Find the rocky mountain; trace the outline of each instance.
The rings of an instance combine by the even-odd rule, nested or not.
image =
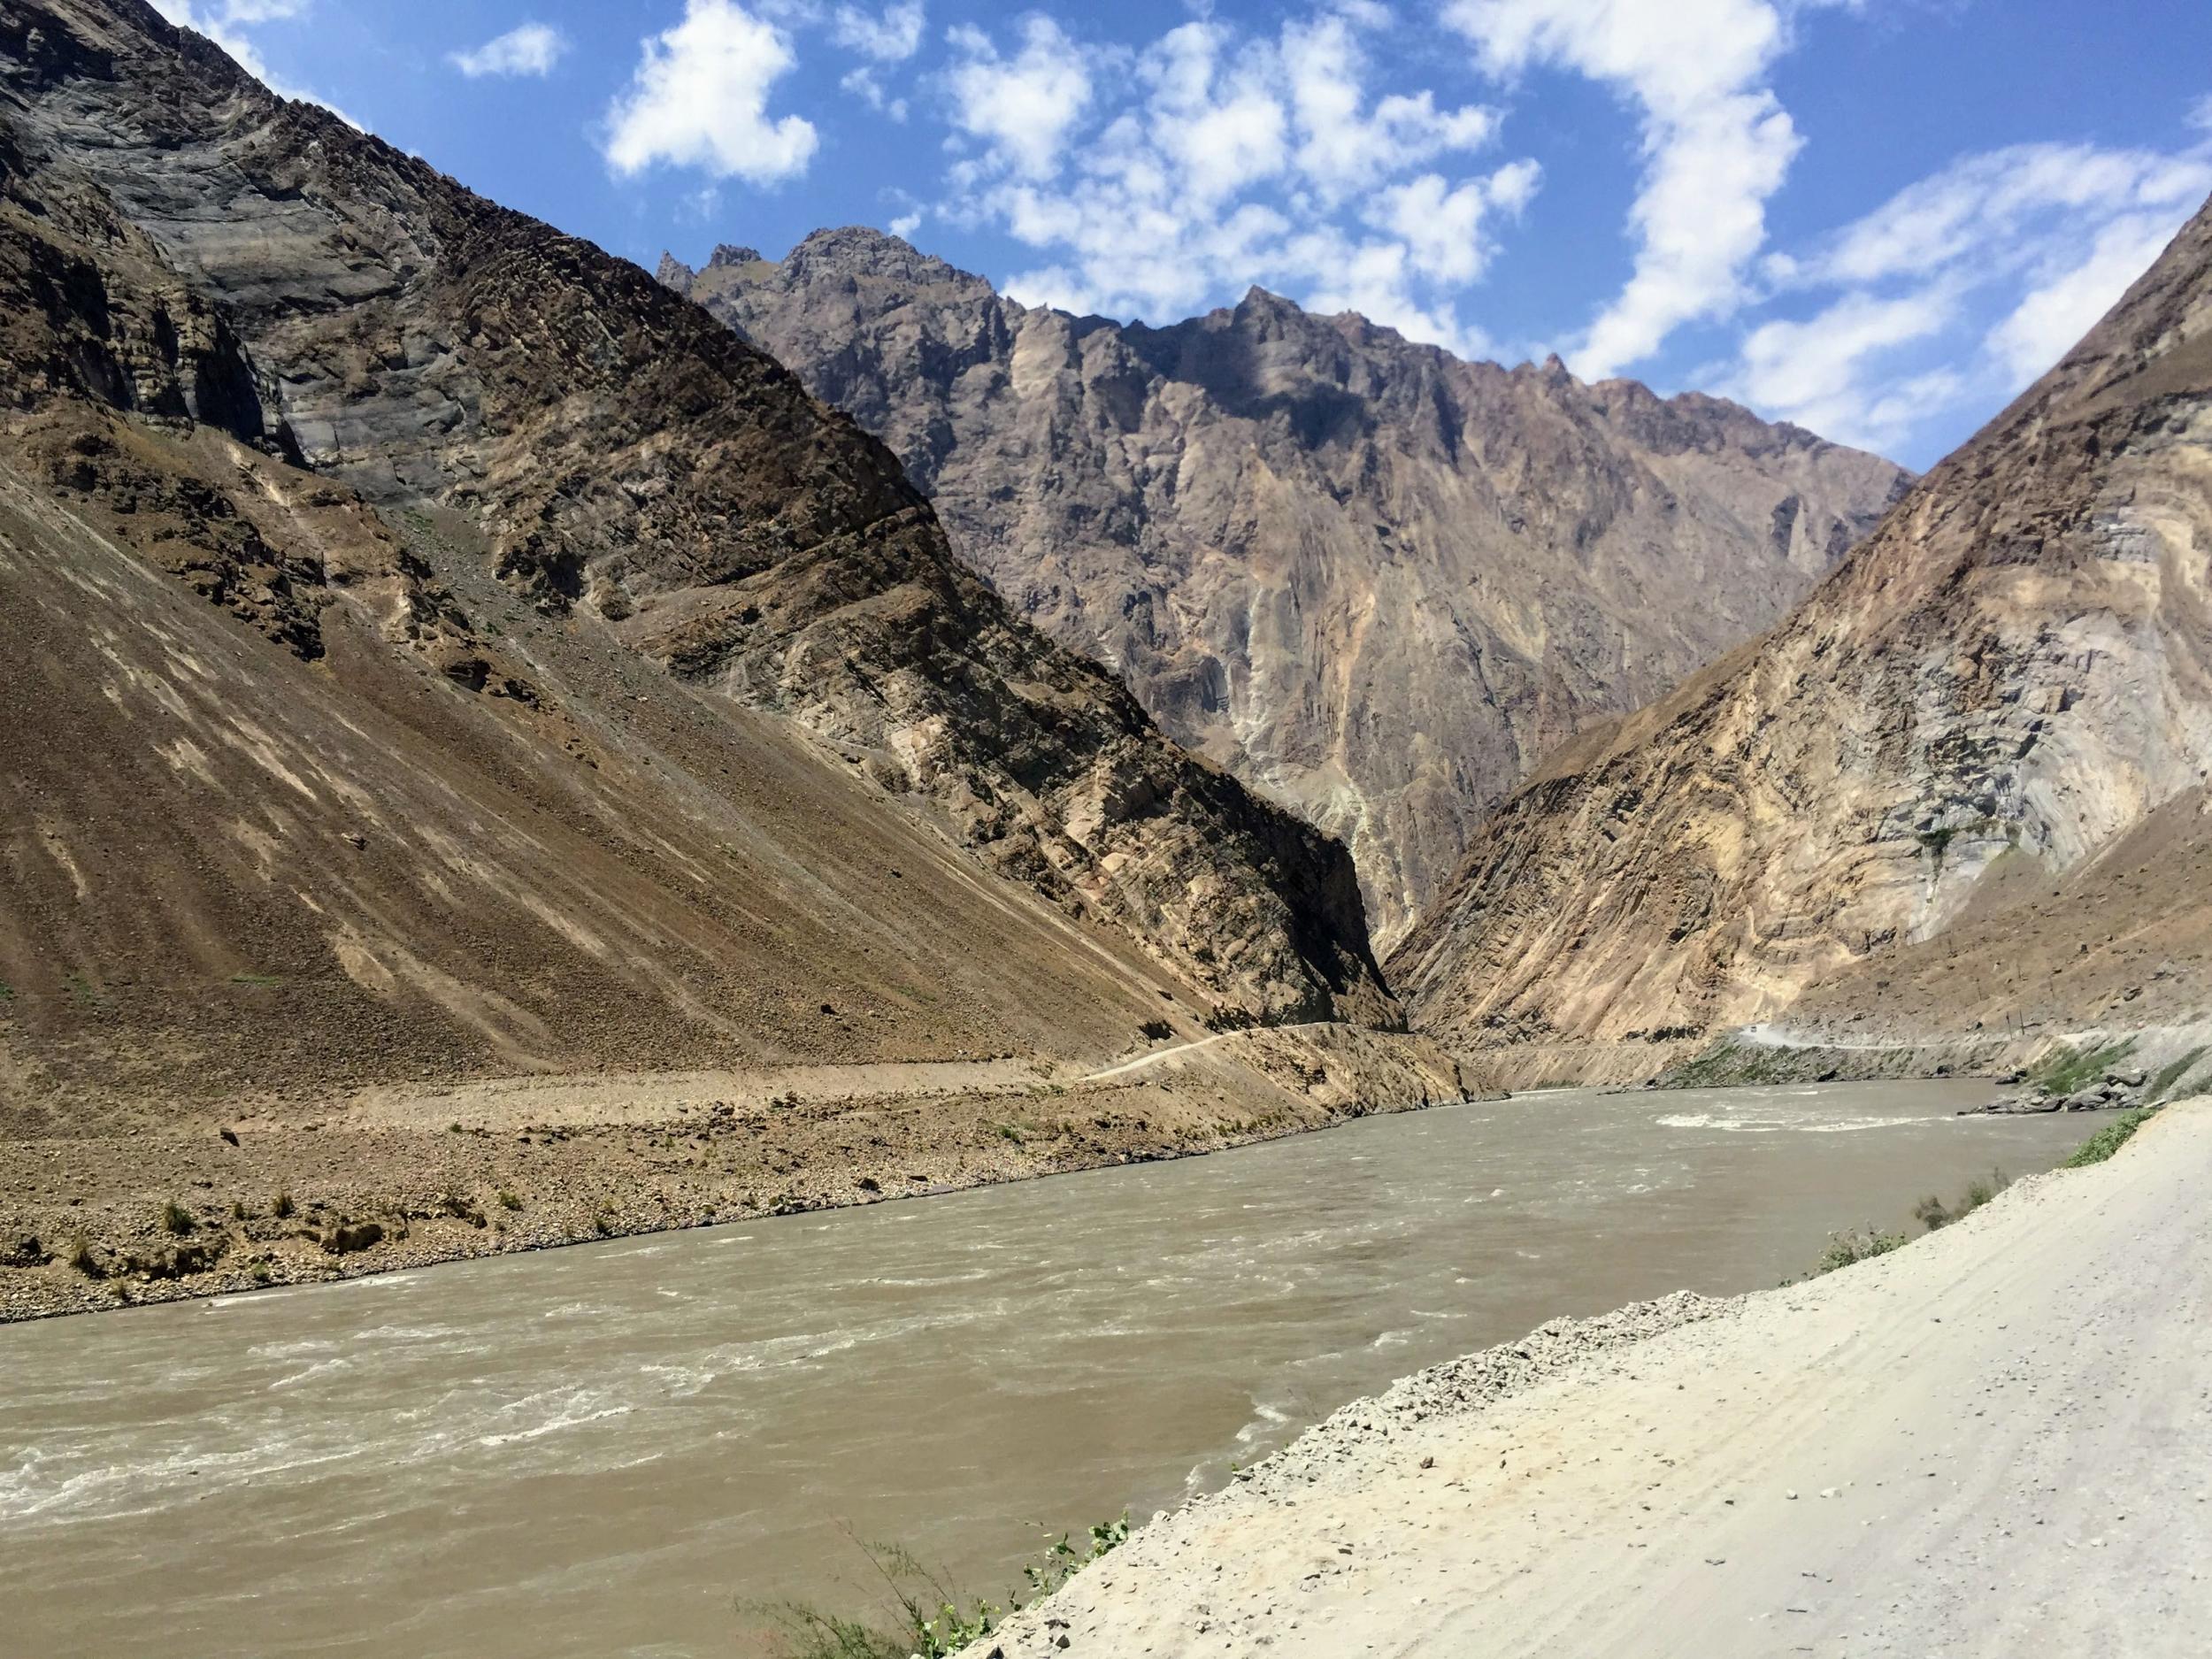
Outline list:
[[[1390,959],[1422,1018],[1463,1048],[1665,1041],[1776,1017],[1806,995],[1830,1028],[1876,1010],[1889,1038],[2134,1014],[2202,1015],[2208,991],[2205,788],[2212,756],[2212,209],[2207,209],[2062,362],[1925,479],[1786,622],[1647,709],[1586,737],[1553,760],[1484,827],[1451,894]]]
[[[628,264],[491,203],[322,110],[274,97],[219,50],[134,0],[0,0],[0,672],[12,717],[0,726],[0,1101],[38,1120],[76,1095],[157,1100],[512,1071],[1117,1051],[1147,1022],[1401,1021],[1375,968],[1345,849],[1167,741],[1113,678],[1033,630],[952,557],[934,516],[887,450],[757,350]]]
[[[1514,369],[1461,361],[1350,315],[1322,319],[1256,288],[1237,307],[1158,329],[1020,306],[979,279],[874,231],[845,228],[812,234],[777,263],[726,246],[697,272],[664,258],[659,276],[798,372],[812,390],[885,439],[937,509],[960,558],[986,576],[1016,611],[1118,673],[1168,733],[1353,846],[1378,938],[1396,938],[1455,871],[1475,825],[1551,748],[1594,720],[1637,706],[1780,617],[1874,521],[1903,485],[1897,467],[1705,396],[1661,399],[1634,382],[1578,383],[1557,362]]]

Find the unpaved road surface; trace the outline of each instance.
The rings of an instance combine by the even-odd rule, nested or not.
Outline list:
[[[2168,1109],[2111,1163],[2026,1181],[1978,1214],[1899,1253],[1801,1286],[1718,1303],[1686,1295],[1569,1325],[1418,1375],[1340,1413],[1238,1484],[1158,1522],[976,1651],[1007,1655],[2202,1655],[2212,1647],[2212,1100]]]

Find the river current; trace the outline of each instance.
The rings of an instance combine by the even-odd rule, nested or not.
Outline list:
[[[1915,1083],[1627,1094],[1560,1091],[1378,1119],[1223,1155],[365,1279],[0,1329],[0,1647],[26,1655],[697,1655],[760,1652],[741,1603],[790,1596],[857,1607],[872,1593],[855,1538],[896,1540],[976,1589],[1002,1592],[1042,1534],[1172,1503],[1398,1375],[1571,1315],[1686,1287],[1718,1294],[1763,1287],[1809,1267],[1832,1230],[1866,1222],[1902,1228],[1921,1194],[1951,1194],[1994,1165],[2020,1175],[2055,1164],[2093,1125],[2081,1118],[1956,1118],[1987,1086]]]

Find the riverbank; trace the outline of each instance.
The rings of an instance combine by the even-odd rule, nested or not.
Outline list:
[[[1191,1156],[1458,1098],[1452,1066],[1420,1039],[1333,1025],[1248,1031],[1155,1050],[1110,1066],[1018,1061],[792,1068],[774,1072],[500,1079],[432,1091],[379,1088],[333,1103],[260,1104],[234,1116],[116,1122],[78,1133],[0,1140],[0,1322],[346,1278],[620,1236],[934,1194],[1087,1168]]]
[[[2195,1099],[2164,1110],[2111,1163],[2024,1180],[1973,1216],[1904,1249],[1805,1284],[1722,1302],[1678,1296],[1582,1323],[1555,1322],[1522,1341],[1424,1371],[1341,1411],[1230,1486],[1159,1520],[978,1649],[1026,1659],[1057,1654],[1640,1654],[2198,1652],[2212,1590],[2200,1575],[2212,1540],[2212,1494],[2195,1449],[2212,1428],[2212,1339],[2195,1315],[2212,1291],[2212,1240],[2201,1216],[2212,1171],[2212,1101]]]

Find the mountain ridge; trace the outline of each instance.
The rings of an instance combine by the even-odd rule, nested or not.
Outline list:
[[[1349,313],[1322,319],[1256,285],[1239,303],[1160,328],[1019,306],[979,278],[881,232],[847,227],[810,234],[777,262],[726,245],[699,271],[667,257],[661,275],[801,373],[813,391],[886,439],[940,512],[962,560],[985,573],[1017,611],[1119,674],[1168,733],[1352,846],[1377,938],[1400,934],[1453,867],[1479,818],[1556,743],[1595,719],[1643,702],[1778,616],[1885,507],[1904,476],[1896,468],[1700,394],[1662,399],[1631,380],[1582,386],[1560,365],[1468,364]]]

